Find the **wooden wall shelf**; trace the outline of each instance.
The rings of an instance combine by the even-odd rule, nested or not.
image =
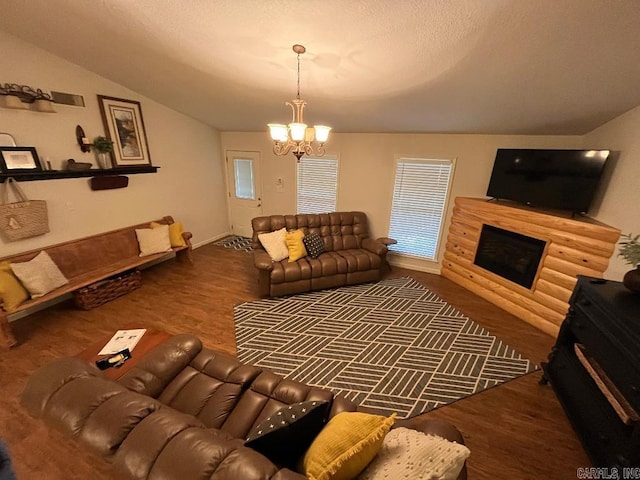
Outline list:
[[[138,174],[149,173],[156,173],[159,167],[155,166],[137,166],[135,167],[122,167],[110,169],[93,169],[78,171],[63,170],[53,171],[26,172],[22,171],[9,174],[0,173],[0,183],[4,183],[7,178],[11,177],[18,181],[34,181],[75,178],[90,177],[95,177]]]

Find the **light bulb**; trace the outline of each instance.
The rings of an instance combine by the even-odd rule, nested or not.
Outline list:
[[[331,127],[326,126],[322,125],[316,125],[318,126],[314,126],[315,132],[315,136],[316,140],[320,143],[323,143],[327,141]]]

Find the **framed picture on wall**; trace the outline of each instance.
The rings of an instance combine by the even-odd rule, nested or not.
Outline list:
[[[112,156],[113,164],[117,167],[151,165],[149,150],[140,103],[136,101],[121,99],[113,97],[98,95],[98,100],[107,136],[114,142]]]
[[[0,173],[25,172],[39,172],[43,170],[39,160],[35,147],[24,147],[0,146]]]

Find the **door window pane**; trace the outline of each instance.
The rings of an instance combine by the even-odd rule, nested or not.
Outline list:
[[[235,183],[235,196],[240,199],[255,200],[253,167],[253,160],[249,159],[235,158],[234,161]]]

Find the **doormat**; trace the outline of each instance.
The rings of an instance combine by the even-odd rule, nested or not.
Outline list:
[[[330,389],[361,405],[378,410],[382,414],[397,413],[400,418],[413,417],[537,370],[537,366],[411,278],[398,278],[374,283],[244,303],[234,307],[235,328],[238,356],[240,361],[268,368],[285,377],[311,385]]]

